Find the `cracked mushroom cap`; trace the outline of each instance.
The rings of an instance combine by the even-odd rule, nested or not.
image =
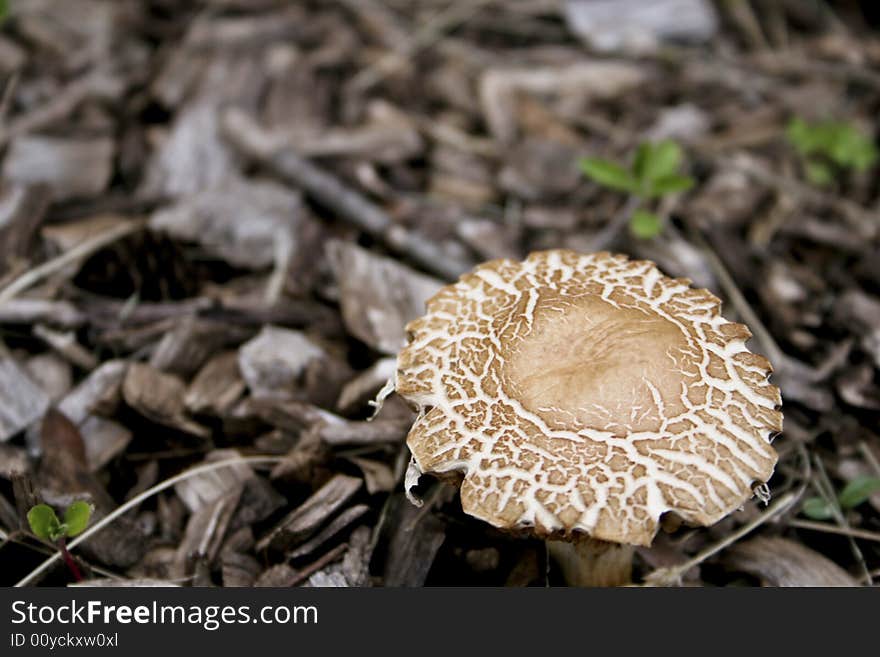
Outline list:
[[[568,536],[582,532],[597,539],[635,545],[650,545],[663,513],[673,512],[690,525],[710,525],[742,505],[772,473],[778,456],[769,441],[782,427],[780,390],[768,382],[771,364],[745,347],[751,331],[720,316],[720,300],[707,290],[690,288],[690,280],[665,277],[653,263],[605,253],[582,255],[565,249],[533,253],[523,262],[497,260],[482,264],[429,299],[425,315],[407,325],[410,340],[399,354],[395,391],[422,411],[406,439],[413,456],[408,488],[421,473],[462,475],[461,498],[464,511],[499,528],[530,531],[539,536]]]

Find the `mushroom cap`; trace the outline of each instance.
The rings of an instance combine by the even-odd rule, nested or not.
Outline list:
[[[771,363],[747,349],[748,328],[720,317],[721,301],[707,290],[690,288],[690,280],[665,277],[654,264],[604,252],[585,256],[565,249],[533,253],[523,262],[501,259],[485,263],[428,299],[426,315],[407,324],[409,341],[399,354],[395,391],[421,411],[407,438],[416,473],[462,474],[461,498],[464,511],[502,529],[527,531],[543,537],[573,537],[580,532],[597,539],[635,545],[650,545],[663,513],[673,512],[690,525],[712,525],[753,495],[754,485],[768,481],[777,460],[770,436],[782,429],[781,392],[768,382]]]

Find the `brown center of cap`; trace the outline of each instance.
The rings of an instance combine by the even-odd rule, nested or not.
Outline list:
[[[527,410],[540,416],[551,426],[581,426],[622,436],[635,431],[658,431],[664,418],[676,415],[684,409],[681,399],[682,385],[693,379],[695,367],[686,356],[688,341],[680,328],[666,318],[642,309],[619,307],[595,295],[567,298],[551,294],[542,299],[535,311],[532,329],[510,352],[504,369],[512,394]]]

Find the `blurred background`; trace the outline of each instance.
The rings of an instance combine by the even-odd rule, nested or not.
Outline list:
[[[876,2],[801,0],[398,0],[8,0],[0,5],[0,577],[6,586],[25,578],[55,549],[31,534],[23,517],[34,503],[90,502],[95,522],[141,494],[149,493],[75,551],[85,578],[131,585],[154,581],[217,586],[542,585],[559,581],[541,542],[507,536],[463,514],[453,487],[422,485],[426,505],[417,510],[401,493],[411,410],[393,397],[372,424],[368,402],[392,374],[405,322],[421,314],[425,298],[481,260],[522,257],[535,249],[611,250],[655,261],[668,275],[687,277],[725,299],[724,316],[750,325],[753,350],[769,357],[784,398],[785,432],[774,441],[781,458],[770,487],[774,499],[792,492],[797,502],[773,515],[757,499],[710,529],[678,528],[637,553],[636,581],[729,539],[752,522],[756,528],[682,573],[684,585],[872,585],[880,575],[880,200],[875,139],[880,101],[880,8]],[[161,489],[188,468],[253,455],[275,459],[208,470]],[[28,583],[66,584],[73,576],[61,566],[35,574]]]

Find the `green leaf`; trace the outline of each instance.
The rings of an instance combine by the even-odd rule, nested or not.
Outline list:
[[[588,158],[581,159],[580,164],[581,171],[595,182],[608,188],[630,192],[636,191],[638,185],[628,170],[613,162],[599,158]]]
[[[92,510],[90,505],[84,501],[77,501],[68,506],[64,513],[64,520],[67,527],[67,536],[73,537],[83,532],[88,525]]]
[[[803,119],[796,117],[790,121],[786,129],[786,137],[789,142],[801,155],[805,155],[814,150],[817,142],[815,140],[809,126]]]
[[[810,160],[805,163],[805,173],[809,182],[817,186],[821,187],[830,185],[834,180],[834,172],[830,166],[824,162],[814,160]]]
[[[801,509],[804,515],[815,520],[826,520],[831,518],[833,514],[831,507],[825,500],[819,497],[811,497],[804,501]]]
[[[786,136],[788,140],[801,156],[819,156],[828,160],[842,168],[851,168],[861,171],[868,169],[875,163],[878,157],[878,149],[872,138],[864,134],[854,125],[843,122],[828,121],[813,123],[808,123],[799,118],[794,118],[786,128]],[[823,173],[816,173],[814,181],[817,185],[820,178],[831,178]],[[811,174],[807,168],[808,179]]]
[[[878,149],[872,144],[860,151],[854,156],[852,164],[857,171],[865,171],[874,165],[878,157]]]
[[[844,509],[851,509],[856,507],[863,503],[874,493],[880,490],[880,478],[866,476],[862,476],[854,479],[847,484],[838,495],[838,499],[840,506]]]
[[[647,195],[650,197],[655,197],[677,192],[684,191],[691,188],[694,184],[693,178],[676,174],[673,174],[653,181],[649,183]]]
[[[661,218],[652,213],[639,209],[634,212],[630,219],[629,227],[632,234],[636,237],[642,239],[650,239],[658,235],[662,229],[662,222]]]
[[[60,528],[60,524],[54,510],[46,504],[38,504],[31,508],[27,515],[28,522],[32,532],[39,538],[43,539],[56,540],[57,534]]]
[[[634,175],[644,187],[649,187],[648,183],[652,183],[661,179],[671,177],[677,173],[682,161],[682,148],[672,140],[665,140],[657,143],[644,143],[639,146],[633,167]]]

